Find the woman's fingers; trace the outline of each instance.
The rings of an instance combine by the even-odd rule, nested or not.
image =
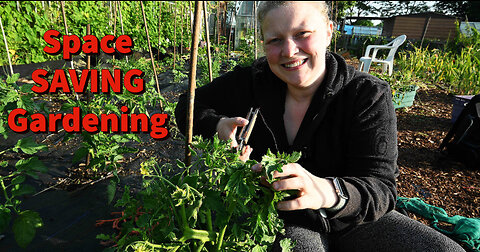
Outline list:
[[[240,155],[239,159],[243,161],[244,162],[246,162],[249,158],[249,157],[253,150],[253,148],[251,148],[248,144],[244,149]]]
[[[290,163],[288,164],[283,166],[282,169],[283,171],[281,172],[275,171],[273,175],[273,178],[280,178],[292,176],[299,176],[302,174],[300,173],[305,173],[306,169],[305,171],[299,164],[295,163]]]
[[[277,208],[282,211],[289,211],[305,209],[317,209],[321,207],[316,206],[319,204],[315,204],[314,199],[313,199],[307,195],[303,195],[305,196],[298,197],[294,199],[286,201],[282,201],[277,203]]]
[[[262,171],[262,167],[261,163],[256,163],[258,164],[253,165],[251,168],[252,171],[256,172],[260,172]]]
[[[216,129],[217,130],[219,139],[224,140],[232,140],[231,145],[231,147],[237,147],[238,145],[235,138],[237,127],[242,126],[244,126],[248,124],[248,120],[245,119],[241,117],[235,117],[229,118],[225,117],[221,119],[218,121]]]
[[[272,186],[276,191],[293,190],[298,190],[302,191],[305,187],[304,177],[290,177],[288,178],[282,179],[277,181],[272,184]]]

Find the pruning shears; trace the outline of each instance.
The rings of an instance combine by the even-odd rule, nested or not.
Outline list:
[[[237,150],[241,151],[242,153],[244,148],[247,144],[250,136],[254,126],[259,110],[259,107],[254,110],[251,107],[246,118],[249,122],[247,125],[243,126],[237,138],[237,144],[238,142]]]

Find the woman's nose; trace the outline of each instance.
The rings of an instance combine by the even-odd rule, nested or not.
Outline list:
[[[282,56],[285,57],[291,57],[295,55],[299,50],[295,41],[291,39],[286,39],[284,42],[282,50]]]

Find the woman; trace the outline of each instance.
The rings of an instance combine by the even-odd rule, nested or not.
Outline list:
[[[264,42],[265,57],[254,62],[251,67],[237,68],[196,91],[194,118],[194,133],[210,137],[217,133],[221,139],[231,139],[234,146],[236,129],[249,123],[243,117],[251,107],[260,108],[260,114],[256,121],[245,155],[259,161],[269,148],[273,151],[285,152],[302,151],[302,157],[298,162],[283,167],[283,173],[276,173],[275,177],[281,179],[271,185],[276,190],[299,190],[298,197],[278,203],[279,214],[285,221],[286,236],[296,241],[295,251],[323,251],[327,250],[354,251],[461,251],[460,246],[441,234],[394,211],[396,199],[397,151],[396,119],[390,89],[388,84],[370,75],[356,71],[339,56],[327,51],[333,32],[333,23],[329,20],[327,5],[323,2],[264,2],[259,6],[258,15]],[[180,129],[185,129],[186,107],[187,100],[184,94],[177,105],[176,116]],[[255,165],[252,169],[259,170],[261,165]]]

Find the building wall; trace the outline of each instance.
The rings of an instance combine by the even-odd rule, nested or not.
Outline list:
[[[382,35],[387,36],[393,36],[395,37],[403,34],[407,35],[407,39],[421,39],[429,16],[417,16],[413,17],[405,16],[398,16],[385,20]],[[425,39],[433,39],[446,40],[455,36],[456,30],[455,18],[446,18],[432,17],[428,25],[426,34],[425,35]]]
[[[456,28],[455,19],[449,19],[431,18],[425,37],[427,39],[433,39],[446,40],[454,38],[456,33]]]
[[[392,35],[393,28],[395,21],[395,17],[392,18],[384,20],[384,23],[382,32],[382,36],[391,37]]]
[[[404,34],[406,35],[408,39],[421,39],[422,34],[426,20],[425,17],[396,17],[391,36],[398,36]]]

